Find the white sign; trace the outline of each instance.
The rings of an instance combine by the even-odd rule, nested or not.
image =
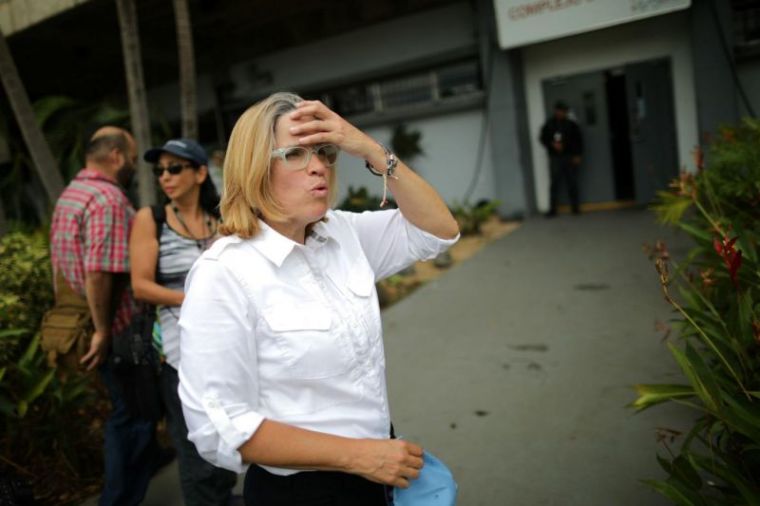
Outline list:
[[[499,41],[501,48],[506,49],[599,29],[688,8],[691,4],[691,0],[494,0]]]

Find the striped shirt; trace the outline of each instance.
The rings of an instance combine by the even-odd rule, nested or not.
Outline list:
[[[159,274],[158,283],[170,289],[184,291],[185,278],[193,264],[200,256],[202,252],[197,240],[186,237],[180,234],[164,222],[161,231],[159,249]],[[179,331],[178,322],[180,306],[161,306],[159,310],[161,349],[168,363],[176,369],[179,367]]]
[[[134,210],[123,190],[116,182],[97,170],[84,168],[80,171],[62,193],[56,204],[52,219],[50,236],[51,258],[54,274],[60,271],[74,291],[85,297],[85,272],[129,273],[128,241]],[[113,319],[111,333],[116,335],[126,327],[134,310],[134,302],[130,289],[125,289],[122,294]]]

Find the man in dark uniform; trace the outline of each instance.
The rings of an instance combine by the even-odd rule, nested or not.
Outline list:
[[[555,103],[553,116],[548,119],[541,129],[540,142],[547,150],[550,162],[550,209],[546,216],[551,217],[556,216],[559,187],[562,180],[566,186],[569,194],[573,214],[579,214],[578,174],[583,148],[582,136],[579,126],[572,120],[568,118],[568,105],[561,101]]]

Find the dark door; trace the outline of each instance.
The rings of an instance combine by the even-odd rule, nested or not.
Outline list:
[[[658,190],[666,189],[670,181],[679,174],[678,168],[670,60],[662,59],[626,65],[625,69],[630,128],[631,155],[633,164],[635,199],[639,204],[647,204],[653,201]]]

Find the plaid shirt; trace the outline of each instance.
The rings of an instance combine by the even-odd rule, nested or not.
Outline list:
[[[85,297],[85,272],[129,273],[128,242],[134,211],[122,188],[114,181],[98,171],[85,168],[80,171],[63,192],[57,202],[52,219],[50,236],[51,258],[54,274],[60,271],[74,291]],[[112,334],[117,334],[126,327],[134,311],[134,302],[130,289],[125,289],[117,306],[111,329]]]

